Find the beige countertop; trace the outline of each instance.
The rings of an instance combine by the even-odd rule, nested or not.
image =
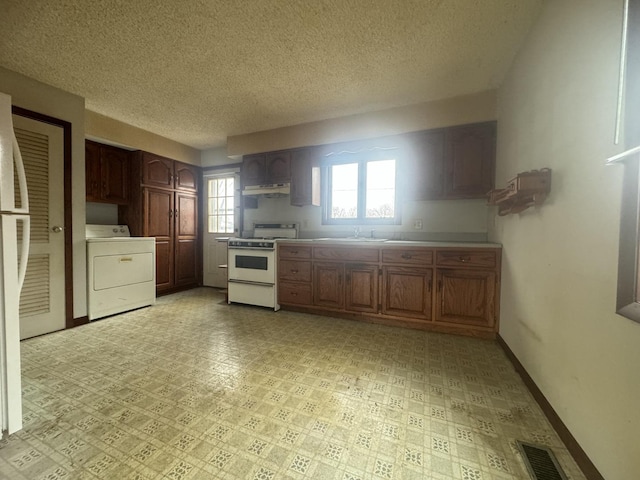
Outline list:
[[[458,242],[426,241],[395,240],[379,239],[370,239],[365,237],[359,238],[349,237],[351,238],[326,238],[304,239],[295,239],[279,240],[279,242],[293,243],[305,243],[334,245],[381,246],[410,246],[440,248],[445,248],[449,247],[458,248],[502,248],[502,244],[487,242]]]

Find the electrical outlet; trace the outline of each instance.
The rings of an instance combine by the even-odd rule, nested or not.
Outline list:
[[[413,223],[413,228],[416,230],[422,230],[423,228],[423,220],[421,219],[415,219]]]

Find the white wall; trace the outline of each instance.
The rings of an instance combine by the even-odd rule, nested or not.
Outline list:
[[[227,165],[235,163],[240,163],[242,160],[241,156],[234,159],[227,157],[227,147],[219,147],[217,148],[209,149],[201,151],[200,163],[203,168],[215,166]]]
[[[617,86],[622,0],[557,0],[546,3],[539,19],[520,52],[498,95],[498,140],[497,185],[519,172],[543,167],[553,168],[552,195],[541,208],[500,218],[490,215],[490,239],[504,244],[500,333],[604,477],[618,480],[638,478],[640,470],[640,445],[637,434],[640,429],[640,325],[615,314],[618,241],[622,168],[604,166],[604,158],[622,149],[612,144]]]
[[[69,93],[0,67],[0,91],[12,95],[12,104],[46,115],[70,122],[72,126],[72,207],[73,261],[73,317],[78,318],[86,315],[86,264],[85,229],[85,187],[84,136],[84,98]]]

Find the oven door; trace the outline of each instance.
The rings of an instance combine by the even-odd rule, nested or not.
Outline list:
[[[253,282],[267,284],[275,284],[275,250],[228,247],[228,279],[231,281]]]

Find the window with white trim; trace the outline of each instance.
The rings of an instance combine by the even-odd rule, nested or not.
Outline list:
[[[385,151],[341,154],[327,160],[325,171],[325,197],[323,217],[323,224],[376,224],[395,223],[399,222],[397,203],[397,162],[394,151]]]
[[[234,219],[235,203],[234,199],[235,187],[235,182],[234,175],[220,177],[215,177],[208,180],[208,186],[207,190],[208,194],[207,203],[208,201],[207,223],[208,233],[234,233]]]

